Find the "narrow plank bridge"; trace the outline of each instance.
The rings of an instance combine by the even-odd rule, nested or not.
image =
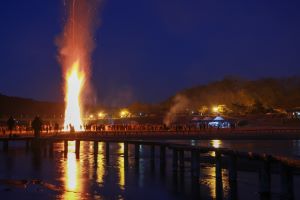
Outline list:
[[[271,136],[273,140],[280,140],[285,139],[292,140],[296,140],[300,139],[300,128],[255,128],[247,129],[243,128],[229,129],[220,129],[210,128],[212,129],[192,130],[129,130],[107,131],[81,131],[72,133],[59,131],[59,132],[52,131],[48,132],[45,131],[41,133],[42,137],[53,137],[51,136],[60,137],[81,137],[85,138],[90,137],[103,138],[136,139],[157,139],[161,140],[166,139],[231,139],[229,140],[238,139],[249,139],[254,140],[259,139],[263,140],[264,139],[269,140]],[[10,137],[10,139],[15,138],[13,139],[28,137],[33,137],[33,131],[18,132],[20,131],[15,131],[10,134],[8,133],[0,135],[0,139],[3,138],[3,139],[7,138],[11,135],[15,137]]]
[[[221,133],[175,132],[120,132],[89,132],[67,133],[58,133],[44,134],[39,138],[35,138],[30,134],[12,137],[3,136],[0,139],[4,153],[11,148],[9,144],[15,141],[24,141],[26,149],[35,152],[43,152],[53,158],[54,152],[54,143],[64,143],[64,156],[67,157],[68,153],[68,141],[75,141],[75,150],[76,158],[80,160],[80,147],[81,141],[86,141],[93,142],[94,155],[97,156],[99,142],[105,143],[105,152],[106,162],[109,162],[110,149],[110,145],[114,143],[124,143],[124,166],[128,166],[129,153],[133,155],[135,162],[135,167],[139,169],[140,151],[141,145],[150,151],[150,156],[151,170],[158,164],[162,175],[170,167],[176,177],[187,167],[190,169],[191,181],[192,181],[191,188],[195,197],[198,198],[200,194],[200,183],[201,163],[210,163],[215,165],[215,171],[217,195],[217,199],[223,199],[218,195],[222,194],[222,169],[228,170],[228,177],[231,199],[237,199],[237,181],[238,171],[250,171],[257,172],[259,179],[259,186],[258,191],[260,195],[261,199],[270,199],[271,189],[271,174],[279,174],[281,182],[281,195],[282,199],[294,199],[294,176],[300,175],[300,161],[293,159],[282,157],[263,154],[258,154],[250,152],[241,152],[223,148],[203,147],[164,142],[156,140],[151,141],[148,139],[169,139],[173,138],[180,139],[186,139],[211,138],[208,134],[214,138],[223,139],[218,137]],[[294,139],[299,137],[299,131],[279,132],[261,132],[264,140],[266,136],[275,135],[279,135],[282,139],[284,134],[292,135]],[[167,166],[167,152],[171,153],[172,165]],[[236,135],[246,134],[249,139],[249,133],[232,133],[223,133],[221,134]],[[129,152],[129,145],[133,146],[134,152]],[[245,161],[253,164],[247,165],[243,164]],[[206,137],[197,137],[202,134]],[[175,137],[177,133],[180,137]],[[160,162],[155,163],[156,159]]]

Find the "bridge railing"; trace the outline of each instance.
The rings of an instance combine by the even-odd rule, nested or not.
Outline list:
[[[215,172],[217,181],[222,183],[222,168],[227,167],[230,184],[236,187],[238,172],[240,170],[238,167],[238,161],[242,159],[246,159],[250,161],[256,161],[260,163],[254,170],[258,172],[259,176],[259,192],[263,195],[270,195],[271,189],[271,180],[272,168],[277,167],[277,173],[279,173],[281,178],[282,196],[286,199],[293,199],[293,190],[294,186],[293,179],[294,175],[299,174],[300,168],[300,160],[285,157],[249,152],[244,152],[225,148],[205,147],[182,144],[178,144],[169,142],[151,141],[129,140],[116,137],[110,138],[111,139],[96,137],[99,133],[95,132],[82,132],[84,133],[68,134],[64,134],[54,137],[50,134],[49,137],[43,137],[38,140],[34,140],[33,138],[23,138],[26,143],[26,148],[30,146],[36,148],[37,144],[40,148],[47,149],[51,158],[54,154],[54,143],[60,142],[64,142],[64,156],[67,156],[68,148],[68,141],[75,141],[75,153],[77,158],[79,159],[80,151],[80,141],[94,141],[94,155],[98,154],[98,144],[100,141],[105,143],[105,151],[107,162],[109,162],[110,143],[124,143],[124,162],[128,162],[129,152],[128,145],[134,145],[134,158],[136,167],[139,166],[140,153],[139,149],[141,145],[149,146],[151,151],[150,155],[151,165],[154,165],[155,159],[155,148],[159,150],[159,164],[161,171],[165,171],[167,163],[166,160],[167,159],[166,152],[168,150],[172,151],[172,164],[173,172],[183,169],[186,162],[188,162],[190,168],[193,184],[199,188],[199,183],[201,163],[207,161],[201,161],[201,157],[210,152],[214,153],[212,157],[216,169]],[[9,147],[9,142],[13,138],[2,139],[3,144],[3,148],[6,152]],[[113,132],[116,134],[124,134],[124,132]],[[103,134],[110,134],[112,133],[106,132]]]
[[[191,136],[220,135],[226,136],[227,135],[237,135],[235,136],[242,135],[240,136],[246,135],[255,136],[273,134],[285,134],[296,135],[300,134],[300,128],[258,128],[252,129],[240,128],[235,129],[216,129],[194,130],[128,130],[106,131],[81,131],[72,133],[70,132],[53,132],[55,131],[47,132],[41,132],[41,137],[62,136],[71,135],[96,137],[94,136],[115,137],[119,136],[126,137],[150,137],[154,136],[155,137],[164,136],[168,137],[169,136]],[[30,137],[34,135],[32,131],[27,132],[12,132],[12,134],[0,134],[0,138],[19,137]]]

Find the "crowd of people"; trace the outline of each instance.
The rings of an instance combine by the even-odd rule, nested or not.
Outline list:
[[[5,126],[0,127],[0,130],[4,136],[5,135],[7,134],[11,137],[15,136],[19,133],[20,134],[24,133],[33,132],[35,137],[39,137],[41,132],[43,129],[44,128],[42,120],[37,116],[34,118],[30,124],[31,125],[24,125],[18,124],[18,121],[16,120],[11,116],[7,121]]]
[[[208,122],[198,122],[196,123],[180,123],[168,125],[164,124],[140,124],[136,123],[122,124],[88,124],[81,126],[80,131],[108,131],[106,132],[113,131],[198,131],[210,129],[214,128],[210,126]],[[59,125],[59,123],[44,123],[39,117],[35,117],[31,123],[27,123],[27,125],[18,124],[16,120],[12,117],[10,117],[7,122],[6,126],[0,127],[0,131],[1,131],[3,135],[8,134],[10,135],[15,134],[30,133],[34,133],[38,137],[41,132],[46,134],[51,133],[74,132],[74,128],[71,124],[65,128],[63,125]]]
[[[204,123],[188,123],[176,124],[172,124],[168,126],[165,124],[112,124],[114,125],[109,124],[105,125],[106,124],[96,125],[92,125],[86,126],[85,130],[96,131],[196,131],[209,129],[213,128],[206,122],[202,122]]]

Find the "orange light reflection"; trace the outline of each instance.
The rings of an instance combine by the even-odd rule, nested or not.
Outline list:
[[[125,174],[124,157],[124,143],[119,143],[118,156],[119,154],[118,158],[118,162],[119,176],[119,183],[120,189],[124,190],[125,188]]]
[[[104,146],[102,141],[101,143],[100,141],[98,149],[99,148],[97,159],[97,176],[96,174],[97,178],[97,184],[98,182],[101,186],[103,184],[104,180],[105,171],[104,160],[105,159],[104,156]]]
[[[67,200],[73,200],[80,199],[80,197],[77,193],[80,189],[80,182],[78,181],[79,177],[78,178],[79,174],[78,171],[79,164],[76,159],[75,150],[75,141],[69,141],[68,144],[68,151],[66,163],[65,174],[65,188],[66,192],[64,194],[64,199]]]

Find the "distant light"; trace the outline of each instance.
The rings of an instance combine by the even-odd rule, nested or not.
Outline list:
[[[211,143],[214,148],[220,148],[220,147],[222,143],[220,140],[212,140]]]
[[[89,114],[89,118],[92,119],[94,118],[94,115],[91,114],[90,116]]]
[[[213,108],[212,106],[212,111],[215,113],[217,113],[219,110],[218,106],[214,106]]]
[[[98,113],[98,118],[104,118],[106,114],[105,113],[101,111],[101,112]]]
[[[126,109],[122,109],[119,114],[121,118],[131,117],[129,116],[131,115],[130,112]]]
[[[191,145],[194,146],[196,145],[196,141],[195,140],[191,140]]]

